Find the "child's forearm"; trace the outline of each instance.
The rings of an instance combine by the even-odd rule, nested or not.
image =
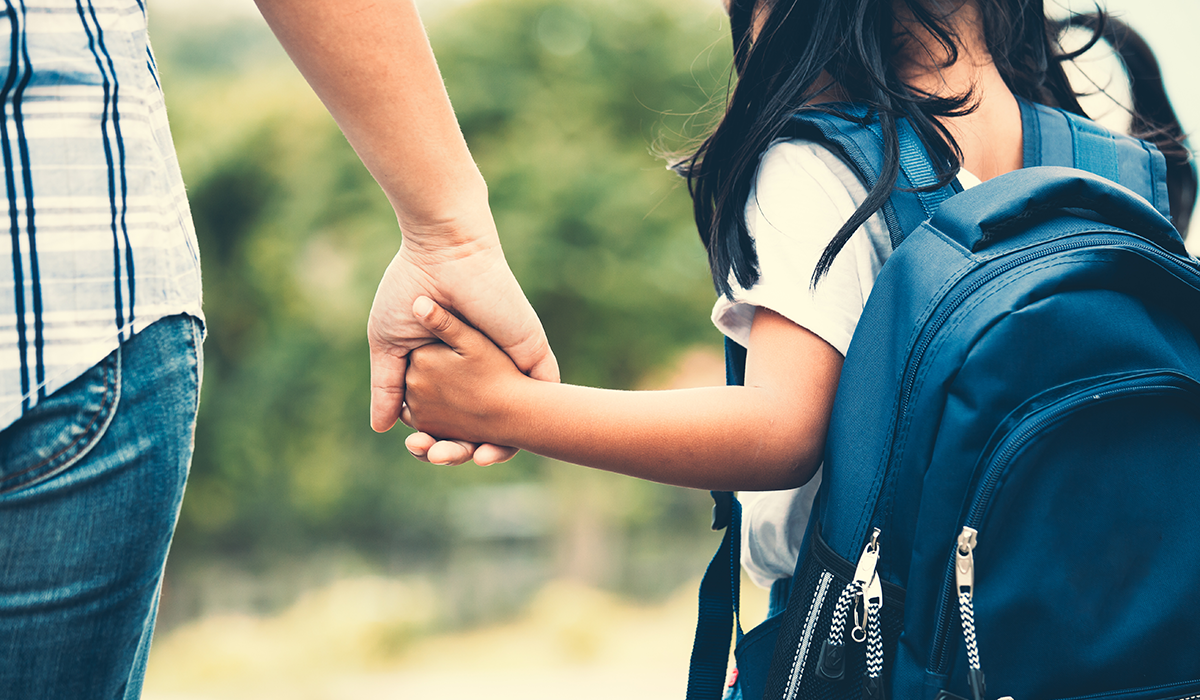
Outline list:
[[[487,434],[478,436],[493,442],[515,446],[552,458],[670,484],[716,490],[769,490],[795,487],[808,481],[820,463],[826,426],[822,418],[810,419],[795,409],[795,398],[765,388],[734,386],[648,392],[618,391],[524,380],[515,385],[501,417],[482,426]]]
[[[435,436],[514,446],[554,458],[670,484],[720,490],[767,490],[793,487],[807,482],[819,464],[841,365],[841,355],[817,336],[769,310],[757,311],[751,330],[744,385],[654,392],[627,392],[539,382],[520,373],[509,358],[480,333],[432,303],[429,311],[418,313],[423,325],[444,342],[411,351],[406,398],[411,426]]]

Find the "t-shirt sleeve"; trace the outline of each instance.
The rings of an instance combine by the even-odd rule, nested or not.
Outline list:
[[[844,355],[877,274],[891,249],[885,227],[877,215],[856,231],[815,288],[811,285],[812,275],[824,249],[867,194],[848,166],[825,148],[809,141],[779,141],[764,153],[746,208],[746,222],[755,244],[760,273],[757,283],[743,289],[731,275],[732,294],[719,298],[711,318],[720,331],[745,347],[756,308],[768,308],[817,335]]]

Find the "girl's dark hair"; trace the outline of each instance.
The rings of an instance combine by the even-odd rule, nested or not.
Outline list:
[[[737,81],[720,124],[680,168],[686,176],[699,232],[708,252],[711,273],[719,294],[730,293],[730,273],[742,287],[750,287],[758,278],[757,256],[745,222],[745,206],[761,156],[775,139],[791,136],[792,115],[801,108],[832,109],[809,103],[831,87],[819,82],[826,72],[850,101],[868,106],[879,121],[884,139],[884,162],[877,182],[861,205],[827,245],[812,275],[815,285],[854,232],[887,201],[897,180],[899,165],[896,119],[907,118],[938,169],[943,185],[955,176],[961,165],[961,154],[951,135],[935,118],[965,115],[974,108],[973,95],[939,96],[913,89],[900,80],[895,69],[897,52],[902,48],[893,23],[896,9],[906,10],[947,52],[947,66],[959,58],[949,14],[964,0],[766,0],[766,17],[757,38],[750,41],[756,0],[731,0],[730,13]],[[1147,47],[1148,62],[1138,64],[1148,77],[1138,76],[1122,47],[1133,47],[1128,28],[1106,17],[1103,12],[1057,22],[1045,19],[1042,0],[977,0],[988,50],[1008,87],[1018,97],[1084,115],[1062,65],[1085,52],[1102,38],[1109,39],[1130,66],[1136,128],[1164,149],[1174,173],[1191,172],[1190,195],[1171,198],[1184,203],[1175,218],[1185,221],[1195,197],[1195,176],[1181,142],[1182,131],[1163,94],[1160,101],[1167,109],[1150,111],[1143,95],[1161,91],[1161,76]],[[1067,26],[1090,28],[1094,36],[1079,49],[1068,53],[1059,46],[1058,37]],[[1175,178],[1184,190],[1186,178]]]

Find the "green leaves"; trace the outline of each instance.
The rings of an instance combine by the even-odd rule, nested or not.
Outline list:
[[[675,148],[684,149],[712,119],[711,94],[721,94],[728,58],[706,48],[720,38],[719,10],[686,3],[583,0],[569,3],[521,0],[470,5],[444,20],[431,36],[464,132],[489,185],[493,209],[512,267],[543,319],[568,381],[624,388],[684,346],[715,337],[707,320],[712,298],[704,252],[693,229],[689,198],[682,180],[666,170],[666,161],[654,151],[664,135]]]
[[[433,546],[449,537],[446,503],[462,485],[538,479],[547,466],[530,454],[493,468],[438,468],[413,461],[402,447],[403,427],[381,437],[368,430],[368,379],[365,322],[376,282],[400,243],[394,216],[386,200],[301,78],[281,59],[265,29],[154,27],[180,160],[190,195],[203,257],[209,334],[205,383],[191,485],[177,536],[176,550],[248,553],[345,542],[360,546]],[[711,96],[723,96],[729,63],[719,7],[685,0],[487,0],[461,7],[430,28],[434,48],[465,136],[484,175],[508,259],[546,327],[567,381],[628,388],[694,343],[720,344],[707,318],[713,298],[702,247],[694,230],[686,187],[655,151],[667,146],[684,152],[716,116]],[[636,523],[677,516],[676,496],[638,484]],[[230,36],[250,63],[229,64]]]

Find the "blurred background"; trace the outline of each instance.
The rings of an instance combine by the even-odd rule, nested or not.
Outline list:
[[[151,30],[203,256],[208,327],[204,389],[192,474],[168,567],[145,695],[150,700],[238,698],[559,697],[681,697],[695,616],[694,588],[719,538],[708,529],[708,494],[595,472],[524,454],[501,466],[436,467],[413,460],[403,448],[404,428],[379,436],[368,428],[368,369],[364,327],[376,283],[400,243],[395,219],[384,197],[258,16],[251,0],[150,0]],[[707,319],[713,296],[684,183],[665,169],[665,154],[685,152],[718,118],[729,79],[728,27],[718,0],[425,0],[419,4],[467,141],[484,174],[508,259],[547,329],[566,381],[621,389],[721,384],[721,339]],[[1121,1],[1107,4],[1146,35],[1164,65],[1169,91],[1187,129],[1200,119],[1200,97],[1194,87],[1196,6],[1192,0]],[[1121,100],[1125,87],[1112,76],[1112,58],[1099,51],[1082,64],[1089,80]],[[1122,111],[1101,94],[1085,106],[1120,129]],[[764,596],[747,584],[747,624],[762,616]]]

